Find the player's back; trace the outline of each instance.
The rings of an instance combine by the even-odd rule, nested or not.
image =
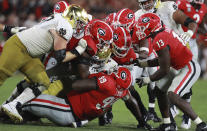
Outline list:
[[[61,36],[67,40],[69,40],[72,36],[72,28],[70,24],[59,14],[54,15],[56,16],[51,16],[46,19],[38,24],[28,29],[21,32],[18,32],[17,35],[18,37],[25,46],[27,49],[30,55],[34,57],[39,56],[48,52],[53,48],[53,42],[54,40],[52,35],[49,30],[52,29],[56,30]]]
[[[116,86],[116,82],[114,78],[111,76],[107,75],[103,73],[99,73],[95,75],[93,74],[94,77],[96,77],[97,83],[97,90],[94,90],[83,93],[79,93],[74,91],[69,93],[68,95],[68,99],[72,107],[73,111],[78,118],[82,120],[86,119],[91,120],[102,114],[116,101],[125,95],[126,95],[126,90],[121,90],[119,91]]]
[[[153,47],[155,51],[158,51],[168,46],[169,48],[171,64],[172,67],[176,69],[180,69],[184,67],[191,59],[192,61],[192,55],[191,51],[187,47],[183,41],[174,31],[169,29],[165,29],[165,30],[157,34],[153,40]]]

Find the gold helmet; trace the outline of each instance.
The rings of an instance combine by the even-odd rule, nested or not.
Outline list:
[[[81,7],[77,5],[73,4],[69,6],[62,14],[63,17],[71,24],[73,28],[78,28],[78,26],[85,26],[88,22],[88,15],[86,11]]]

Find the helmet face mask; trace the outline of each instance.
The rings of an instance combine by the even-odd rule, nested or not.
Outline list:
[[[194,3],[197,4],[203,4],[204,2],[204,0],[189,0],[189,1]]]
[[[138,0],[139,5],[144,12],[147,13],[153,13],[155,8],[157,4],[157,0]]]
[[[78,27],[78,30],[82,29],[87,25],[88,21],[88,15],[86,11],[84,9],[77,5],[70,5],[62,14],[63,17],[70,23],[74,30],[75,28],[75,31]]]

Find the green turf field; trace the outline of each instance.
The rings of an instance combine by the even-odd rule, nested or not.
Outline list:
[[[121,100],[114,104],[113,109],[114,118],[112,124],[110,125],[104,126],[102,127],[98,126],[98,124],[97,120],[94,120],[84,127],[75,129],[67,127],[59,127],[51,123],[45,119],[42,119],[42,120],[44,124],[31,124],[23,125],[5,124],[1,124],[0,122],[0,131],[87,131],[85,130],[90,131],[92,130],[97,131],[130,131],[135,130],[137,131],[136,127],[137,123],[136,120],[130,113],[126,108],[123,102]],[[206,114],[207,108],[207,81],[199,80],[195,85],[193,88],[192,106],[200,117],[206,121],[207,121],[207,112]],[[5,84],[1,87],[0,88],[0,103],[1,103],[7,98],[17,82],[23,78],[19,76],[16,76],[11,79],[8,79]],[[146,89],[144,88],[142,89],[136,89],[140,92],[145,105],[147,105],[147,101],[148,99],[146,93]],[[182,113],[180,111],[180,113],[176,118],[176,119],[179,130],[181,130],[179,127],[180,126]],[[148,122],[154,126],[155,127],[159,125],[152,122]],[[192,124],[192,131],[195,130],[195,126],[196,125]],[[157,112],[159,112],[158,110],[157,108]],[[159,115],[160,117],[160,113],[158,113]]]

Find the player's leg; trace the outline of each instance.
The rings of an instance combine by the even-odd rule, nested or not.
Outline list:
[[[169,100],[170,100],[172,104],[176,105],[179,109],[189,116],[195,123],[197,125],[197,129],[204,128],[207,130],[207,126],[206,125],[198,116],[194,111],[191,106],[190,103],[187,102],[181,98],[183,96],[190,91],[190,89],[199,77],[200,73],[200,67],[197,61],[195,60],[193,60],[189,62],[187,66],[182,69],[181,70],[179,74],[174,78],[172,83],[170,87],[169,86],[168,94]]]
[[[38,58],[33,58],[35,59],[30,59],[25,65],[20,68],[20,71],[24,73],[31,82],[30,86],[29,87],[31,88],[27,88],[15,99],[13,101],[2,106],[3,111],[16,123],[21,123],[23,119],[22,118],[17,109],[17,106],[23,105],[25,103],[29,101],[39,95],[40,95],[43,90],[45,90],[45,87],[49,87],[50,83],[50,81],[45,71],[45,69],[44,67]],[[43,86],[38,86],[41,85]]]
[[[28,111],[35,115],[39,117],[43,117],[47,118],[53,122],[59,125],[66,126],[72,124],[72,122],[75,122],[75,118],[72,113],[72,110],[70,106],[65,99],[62,99],[54,96],[46,95],[41,95],[34,99],[30,102],[22,107],[23,112],[24,111]]]
[[[0,56],[0,87],[6,79],[12,76],[14,72],[15,72],[23,65],[28,61],[29,57],[25,47],[21,44],[20,40],[18,39],[16,35],[15,35],[10,38],[10,39],[6,41],[2,54]]]

